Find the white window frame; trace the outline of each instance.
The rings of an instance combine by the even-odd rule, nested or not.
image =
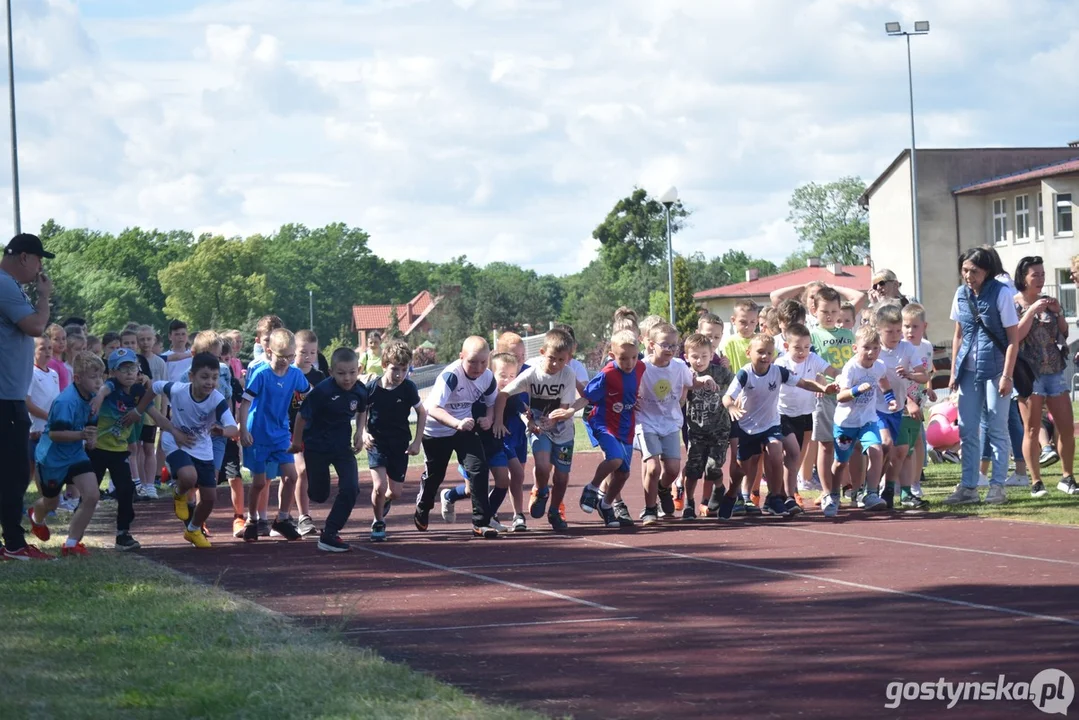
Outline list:
[[[1030,219],[1029,198],[1028,194],[1014,196],[1014,210],[1015,216],[1014,235],[1016,244],[1030,241]]]
[[[1072,237],[1074,233],[1074,213],[1071,193],[1056,193],[1053,195],[1054,201],[1054,229],[1056,237]],[[1066,215],[1068,216],[1072,229],[1068,230],[1061,230],[1062,219],[1065,214],[1062,209],[1066,209]],[[1064,196],[1068,200],[1061,200]]]
[[[1007,229],[1007,221],[1008,217],[1007,208],[1007,198],[997,198],[992,200],[992,228],[991,237],[994,244],[1007,244],[1008,240]]]
[[[1043,241],[1045,236],[1044,225],[1044,216],[1043,193],[1038,191],[1036,200],[1037,206],[1036,210],[1037,214],[1037,225],[1035,237],[1036,241]]]

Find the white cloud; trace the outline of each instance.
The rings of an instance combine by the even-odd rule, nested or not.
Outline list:
[[[16,44],[25,222],[29,227],[48,218],[114,231],[130,224],[241,234],[271,231],[284,222],[349,222],[370,232],[373,248],[385,256],[442,259],[467,253],[473,261],[511,260],[544,272],[573,273],[595,256],[591,230],[635,184],[657,194],[673,184],[695,214],[674,248],[713,256],[733,248],[778,261],[797,248],[785,215],[795,185],[858,173],[870,182],[908,142],[905,46],[882,33],[885,20],[930,19],[933,33],[913,41],[919,143],[923,146],[1061,144],[1079,133],[1065,123],[1079,114],[1079,98],[1061,91],[1052,117],[1001,111],[1001,78],[1018,98],[1070,87],[1061,71],[1079,57],[1079,34],[1059,31],[1079,25],[1079,7],[1064,0],[955,0],[945,4],[914,0],[777,0],[749,3],[702,0],[596,0],[581,4],[522,0],[385,0],[360,4],[341,0],[262,0],[203,1],[188,11],[169,14],[147,3],[144,16],[127,14],[136,3],[27,0],[16,5]],[[11,212],[0,202],[0,222]]]

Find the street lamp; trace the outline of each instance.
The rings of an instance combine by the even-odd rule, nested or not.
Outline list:
[[[14,80],[11,0],[7,0],[6,5],[8,53],[9,106],[10,112],[11,155],[15,234],[21,234],[21,220],[19,190],[19,180],[17,150],[15,98]]]
[[[671,235],[671,209],[678,198],[677,189],[672,186],[660,197],[660,201],[664,206],[666,210],[667,240],[668,262],[668,281],[669,309],[670,323],[676,326],[675,317],[675,307],[673,273],[673,253]]]
[[[917,203],[917,170],[913,90],[910,39],[911,35],[924,35],[929,33],[930,25],[928,21],[916,21],[912,32],[904,31],[899,22],[886,22],[885,27],[887,35],[894,37],[902,36],[906,38],[908,65],[908,83],[910,103],[911,147],[911,211],[913,235],[915,296],[920,300],[924,300],[922,289],[921,264]]]
[[[309,288],[309,327],[312,331],[314,330],[313,313],[313,290]]]

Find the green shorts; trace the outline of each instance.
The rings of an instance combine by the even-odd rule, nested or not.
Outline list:
[[[894,442],[898,446],[906,445],[909,448],[907,452],[908,456],[913,453],[916,442],[917,444],[924,429],[921,422],[904,414],[901,420],[898,435]]]

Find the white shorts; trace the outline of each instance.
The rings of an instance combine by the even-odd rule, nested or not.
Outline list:
[[[634,440],[634,448],[641,452],[643,461],[658,456],[666,459],[674,459],[681,460],[681,435],[679,431],[664,435],[644,431],[641,425],[636,426]]]

